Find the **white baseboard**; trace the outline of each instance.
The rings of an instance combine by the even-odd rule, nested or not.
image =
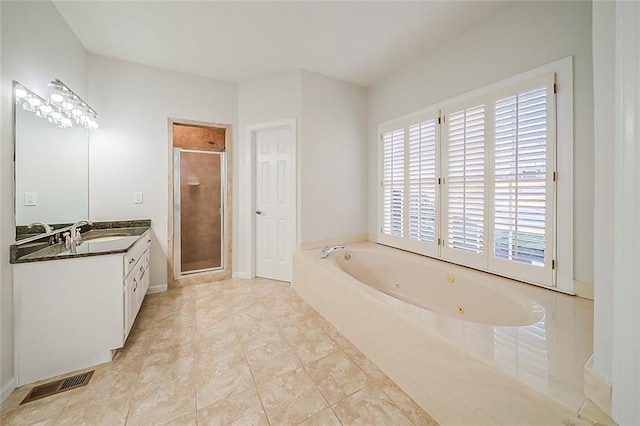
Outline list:
[[[359,234],[355,235],[348,236],[308,242],[302,242],[298,243],[298,250],[305,250],[340,244],[350,244],[367,241],[368,239],[368,234]]]
[[[588,299],[594,301],[594,284],[592,283],[574,280],[574,289],[576,296]]]
[[[253,278],[249,273],[243,272],[233,272],[232,274],[232,278],[250,279]]]
[[[605,414],[611,418],[612,387],[610,383],[602,376],[597,371],[593,370],[593,356],[592,355],[584,367],[584,392],[586,397],[591,401]]]
[[[1,389],[0,402],[3,402],[13,391],[16,387],[16,383],[14,378],[11,378],[6,384],[2,385]]]
[[[167,291],[168,287],[167,284],[160,284],[162,285],[150,286],[148,289],[146,294],[151,294],[163,292]]]

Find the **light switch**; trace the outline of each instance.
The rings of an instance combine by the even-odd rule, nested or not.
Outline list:
[[[143,192],[134,192],[134,198],[134,204],[142,204],[143,202]]]
[[[24,195],[24,206],[37,206],[37,193],[33,192],[25,192]]]

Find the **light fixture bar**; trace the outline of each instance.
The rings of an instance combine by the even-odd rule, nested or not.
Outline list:
[[[20,105],[24,110],[32,112],[38,116],[46,119],[50,122],[62,128],[72,127],[74,124],[83,127],[94,129],[98,129],[97,113],[73,91],[59,79],[54,79],[48,85],[48,99],[45,99],[28,89],[23,85],[14,81],[14,92],[16,105]]]

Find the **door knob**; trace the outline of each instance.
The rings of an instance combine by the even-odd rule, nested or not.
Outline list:
[[[258,215],[265,215],[265,214],[264,212],[260,210],[256,210],[255,214],[256,213]]]

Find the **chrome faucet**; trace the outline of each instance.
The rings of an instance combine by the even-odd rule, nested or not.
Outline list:
[[[38,226],[38,225],[43,227],[45,231],[45,233],[50,233],[52,230],[51,226],[43,222],[38,221],[34,221],[34,222],[28,224],[27,227],[30,229],[34,227],[34,226]]]
[[[329,257],[330,253],[338,249],[344,249],[345,247],[345,245],[335,245],[333,246],[325,246],[322,250],[323,255],[320,257],[323,259],[325,259]]]

